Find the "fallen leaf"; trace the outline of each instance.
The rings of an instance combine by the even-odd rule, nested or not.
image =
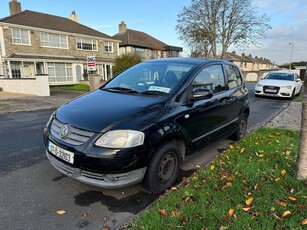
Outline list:
[[[184,224],[184,227],[187,223],[187,222],[184,218],[181,222],[183,226]]]
[[[201,168],[201,166],[200,165],[196,165],[196,168]]]
[[[278,177],[274,179],[276,183],[277,181],[277,184],[280,180],[280,178]]]
[[[245,207],[247,208],[243,208],[241,209],[245,212],[247,212],[251,210],[251,207]]]
[[[275,141],[278,143],[280,143],[280,141],[278,140]]]
[[[200,214],[196,214],[196,217],[200,220],[204,219],[203,218]]]
[[[245,202],[247,206],[250,206],[252,204],[253,200],[253,198],[251,197],[249,198],[248,198]]]
[[[276,214],[274,212],[274,216],[276,219],[281,221],[283,219],[281,218]]]
[[[165,217],[167,213],[166,210],[167,209],[159,209],[158,211],[161,216],[164,217]]]
[[[286,170],[284,168],[281,172],[282,175],[285,175],[286,174]]]
[[[285,207],[287,206],[285,202],[280,201],[279,204],[280,206]]]
[[[264,154],[260,154],[260,155],[257,156],[261,158],[264,157]]]
[[[292,196],[288,196],[288,200],[289,199],[292,201],[296,201],[298,199]]]
[[[291,212],[287,210],[288,211],[284,211],[282,214],[282,218],[286,217],[287,216],[291,215]]]
[[[302,225],[307,225],[307,219],[303,219],[302,221]]]
[[[64,210],[58,210],[55,212],[59,215],[62,215],[66,213],[66,211]]]
[[[211,165],[210,168],[210,170],[214,170],[215,166],[213,165]]]
[[[83,212],[82,214],[81,212],[81,217],[85,218],[85,217],[89,216],[89,213],[87,212]]]
[[[234,209],[230,209],[228,212],[228,214],[229,216],[233,216],[234,214]]]
[[[227,187],[231,187],[232,185],[232,183],[231,182],[227,182],[226,185]]]
[[[235,147],[232,145],[230,145],[229,148],[232,149]]]
[[[110,230],[110,228],[108,226],[104,226],[100,229],[103,230]]]
[[[221,226],[219,230],[226,230],[227,228],[228,227],[222,226]]]
[[[171,190],[177,190],[177,188],[173,186],[172,188],[171,186]]]
[[[240,151],[240,153],[243,153],[245,150],[245,148],[242,148]]]
[[[174,217],[178,217],[181,216],[181,212],[177,210],[173,210],[175,211],[171,211],[171,215]]]

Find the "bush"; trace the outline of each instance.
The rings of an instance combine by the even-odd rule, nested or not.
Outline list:
[[[132,66],[141,62],[142,62],[142,60],[141,56],[136,53],[131,53],[129,54],[123,54],[119,56],[115,59],[115,65],[112,70],[113,74],[113,76],[115,76]]]

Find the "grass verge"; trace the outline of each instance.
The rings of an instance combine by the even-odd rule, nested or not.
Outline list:
[[[300,93],[295,99],[295,101],[299,102],[303,102],[304,100],[304,93]]]
[[[80,91],[84,91],[88,92],[90,91],[90,87],[88,85],[80,84],[74,84],[76,85],[64,86],[51,86],[50,88],[51,92],[53,90],[67,90]]]
[[[299,141],[299,132],[281,129],[260,128],[240,142],[230,148],[214,160],[209,167],[201,167],[188,179],[184,179],[181,186],[172,188],[151,207],[139,215],[131,225],[131,229],[169,229],[175,228],[200,229],[307,229],[307,182],[296,181],[296,169]]]

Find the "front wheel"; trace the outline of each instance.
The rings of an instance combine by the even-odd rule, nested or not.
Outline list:
[[[180,162],[179,151],[176,145],[171,143],[167,143],[169,144],[165,144],[156,152],[148,166],[145,181],[146,186],[152,193],[157,194],[161,193],[172,186],[176,180],[179,172],[180,166]]]
[[[238,122],[237,128],[235,132],[235,133],[232,134],[231,137],[232,140],[237,141],[241,139],[245,136],[247,129],[247,123],[248,117],[246,113],[243,113],[240,118]]]

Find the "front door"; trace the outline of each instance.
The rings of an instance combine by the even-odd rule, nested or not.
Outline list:
[[[225,135],[224,128],[227,126],[231,116],[231,110],[230,105],[225,101],[229,98],[225,97],[226,89],[225,78],[223,68],[221,64],[216,64],[205,67],[201,70],[193,80],[192,85],[193,90],[201,88],[206,89],[210,89],[213,93],[213,97],[209,99],[198,100],[191,106],[186,108],[186,110],[181,119],[181,123],[184,133],[189,136],[191,150],[193,151],[199,150]]]

